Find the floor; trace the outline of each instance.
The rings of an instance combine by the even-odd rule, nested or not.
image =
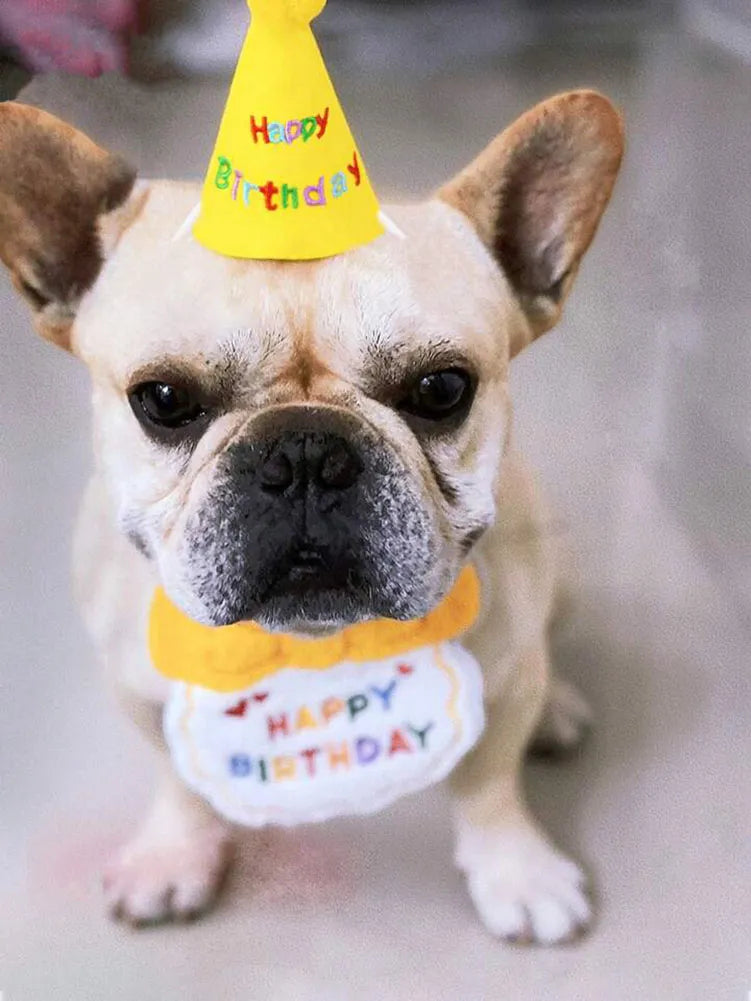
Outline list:
[[[97,882],[102,861],[133,827],[148,796],[151,758],[98,682],[98,670],[72,601],[68,570],[71,527],[89,463],[87,381],[74,361],[37,341],[4,276],[0,280],[0,562],[0,782],[0,991],[6,1001],[166,1001],[212,997],[288,1001],[484,1001],[495,997],[525,1001],[742,1001],[751,989],[751,670],[751,531],[751,336],[751,196],[751,70],[673,34],[626,44],[562,46],[477,62],[435,78],[349,76],[339,88],[380,191],[425,191],[459,167],[502,125],[538,98],[571,85],[597,85],[623,106],[630,149],[615,198],[560,327],[518,360],[513,376],[519,437],[542,473],[571,557],[569,572],[576,601],[569,629],[556,640],[559,670],[579,682],[597,709],[597,729],[582,754],[566,764],[528,767],[529,798],[561,843],[585,863],[597,880],[598,924],[582,944],[556,951],[503,947],[482,932],[451,862],[446,803],[441,790],[425,793],[371,819],[263,837],[262,849],[248,847],[217,911],[194,926],[135,933],[111,924],[103,917]],[[47,79],[33,82],[25,97],[68,117],[140,164],[145,174],[200,175],[224,92],[223,84],[135,84]]]

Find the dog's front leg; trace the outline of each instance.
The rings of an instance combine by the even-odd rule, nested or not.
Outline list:
[[[229,863],[231,827],[217,816],[208,804],[185,786],[174,771],[168,757],[159,762],[159,772],[154,801],[148,814],[132,840],[124,846],[104,872],[104,888],[107,905],[113,916],[137,926],[172,920],[188,920],[204,912],[214,901]],[[127,700],[129,713],[150,739],[166,752],[158,724],[161,708],[133,697]]]
[[[495,935],[514,942],[562,943],[571,940],[588,925],[592,914],[584,888],[585,877],[579,867],[556,850],[545,837],[526,808],[520,786],[520,771],[528,741],[533,733],[544,704],[549,681],[548,652],[543,644],[518,656],[501,689],[487,707],[487,727],[480,742],[455,771],[451,780],[457,827],[456,862],[465,873],[471,897],[486,927]]]

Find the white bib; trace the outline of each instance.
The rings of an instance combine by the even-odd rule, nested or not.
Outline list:
[[[184,781],[230,821],[254,827],[270,824],[292,825],[344,815],[374,813],[401,797],[443,779],[477,740],[484,726],[481,673],[477,662],[456,640],[449,640],[378,660],[344,661],[322,670],[286,666],[243,690],[226,694],[181,681],[175,682],[164,715],[165,734],[177,769]]]

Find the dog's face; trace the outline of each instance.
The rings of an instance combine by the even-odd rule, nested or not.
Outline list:
[[[497,344],[516,320],[499,271],[458,212],[438,203],[394,214],[407,238],[388,235],[347,255],[309,264],[238,262],[207,251],[188,236],[171,239],[197,201],[196,189],[155,186],[79,311],[73,346],[94,373],[97,451],[116,500],[122,528],[157,563],[167,592],[193,617],[216,624],[252,618],[272,627],[307,629],[379,616],[406,619],[427,613],[450,585],[470,546],[493,518],[493,473],[498,469],[507,428],[506,346]]]
[[[268,263],[222,258],[177,231],[197,201],[198,187],[167,183],[135,184],[127,167],[51,117],[18,105],[0,105],[0,254],[35,310],[40,331],[80,356],[92,371],[97,461],[109,485],[121,527],[155,565],[168,595],[192,617],[216,625],[252,618],[271,628],[309,632],[375,617],[414,618],[428,612],[450,588],[470,550],[492,522],[510,424],[507,378],[509,358],[555,321],[611,191],[622,149],[618,117],[603,97],[583,92],[557,97],[527,114],[431,201],[416,207],[388,210],[400,229],[345,255],[314,263]],[[49,165],[33,198],[16,179],[23,154]]]

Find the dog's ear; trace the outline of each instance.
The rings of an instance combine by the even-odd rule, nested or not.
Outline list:
[[[594,235],[602,213],[609,200],[622,157],[623,139],[621,118],[607,99],[593,91],[575,91],[556,96],[534,107],[501,134],[469,166],[439,192],[439,197],[465,214],[502,267],[529,320],[529,334],[520,333],[511,347],[511,355],[557,322],[581,260]]]
[[[94,285],[105,256],[107,238],[112,240],[118,214],[122,216],[135,182],[135,173],[124,161],[100,148],[80,132],[43,111],[13,102],[0,103],[0,258],[8,268],[15,285],[33,307],[37,327],[44,336],[63,347],[70,347],[70,331],[81,296]]]

